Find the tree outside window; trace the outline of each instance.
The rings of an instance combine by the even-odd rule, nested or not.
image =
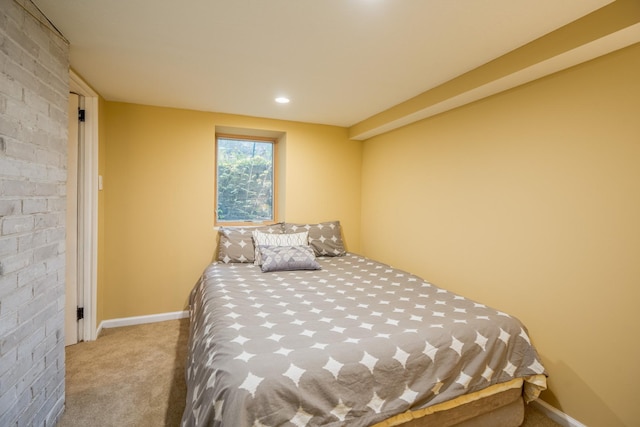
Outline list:
[[[221,223],[264,222],[274,221],[274,149],[275,141],[226,136],[216,136],[217,191],[216,196],[216,222]]]

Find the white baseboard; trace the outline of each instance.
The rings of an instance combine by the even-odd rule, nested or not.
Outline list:
[[[180,319],[189,317],[189,311],[180,311],[176,312],[173,312],[150,315],[105,320],[100,323],[97,333],[98,337],[103,328],[111,328],[136,325],[157,322]]]
[[[530,404],[536,407],[536,409],[551,419],[555,422],[565,427],[588,427],[581,423],[570,416],[541,400],[538,399],[530,403]]]

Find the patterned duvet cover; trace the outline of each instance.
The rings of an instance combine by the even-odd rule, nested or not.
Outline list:
[[[187,399],[182,426],[368,426],[403,412],[429,406],[519,377],[528,378],[545,372],[523,324],[509,315],[439,288],[418,277],[349,252],[343,257],[322,257],[317,259],[323,269],[314,271],[288,271],[264,273],[256,265],[214,263],[206,269],[191,295],[191,319],[187,379]]]

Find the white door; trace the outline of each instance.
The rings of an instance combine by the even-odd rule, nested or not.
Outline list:
[[[65,312],[65,346],[76,344],[78,340],[78,322],[77,318],[78,296],[78,163],[79,127],[78,112],[81,98],[76,94],[70,93],[69,100],[68,143],[67,182],[66,187],[67,201],[66,224],[66,289]]]

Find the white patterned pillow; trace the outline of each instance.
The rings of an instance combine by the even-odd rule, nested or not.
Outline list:
[[[284,233],[295,233],[303,231],[308,231],[309,235],[309,245],[314,249],[316,256],[343,256],[346,252],[341,233],[341,226],[339,221],[331,221],[313,224],[306,224],[284,223]]]
[[[259,246],[259,251],[261,255],[262,263],[261,268],[262,272],[303,270],[316,270],[321,269],[320,264],[316,261],[313,249],[307,245],[301,246]]]
[[[264,233],[256,229],[253,233],[253,237],[255,249],[255,259],[254,264],[258,265],[262,265],[260,252],[259,249],[260,246],[308,246],[308,232],[304,232],[289,234],[270,234]]]

